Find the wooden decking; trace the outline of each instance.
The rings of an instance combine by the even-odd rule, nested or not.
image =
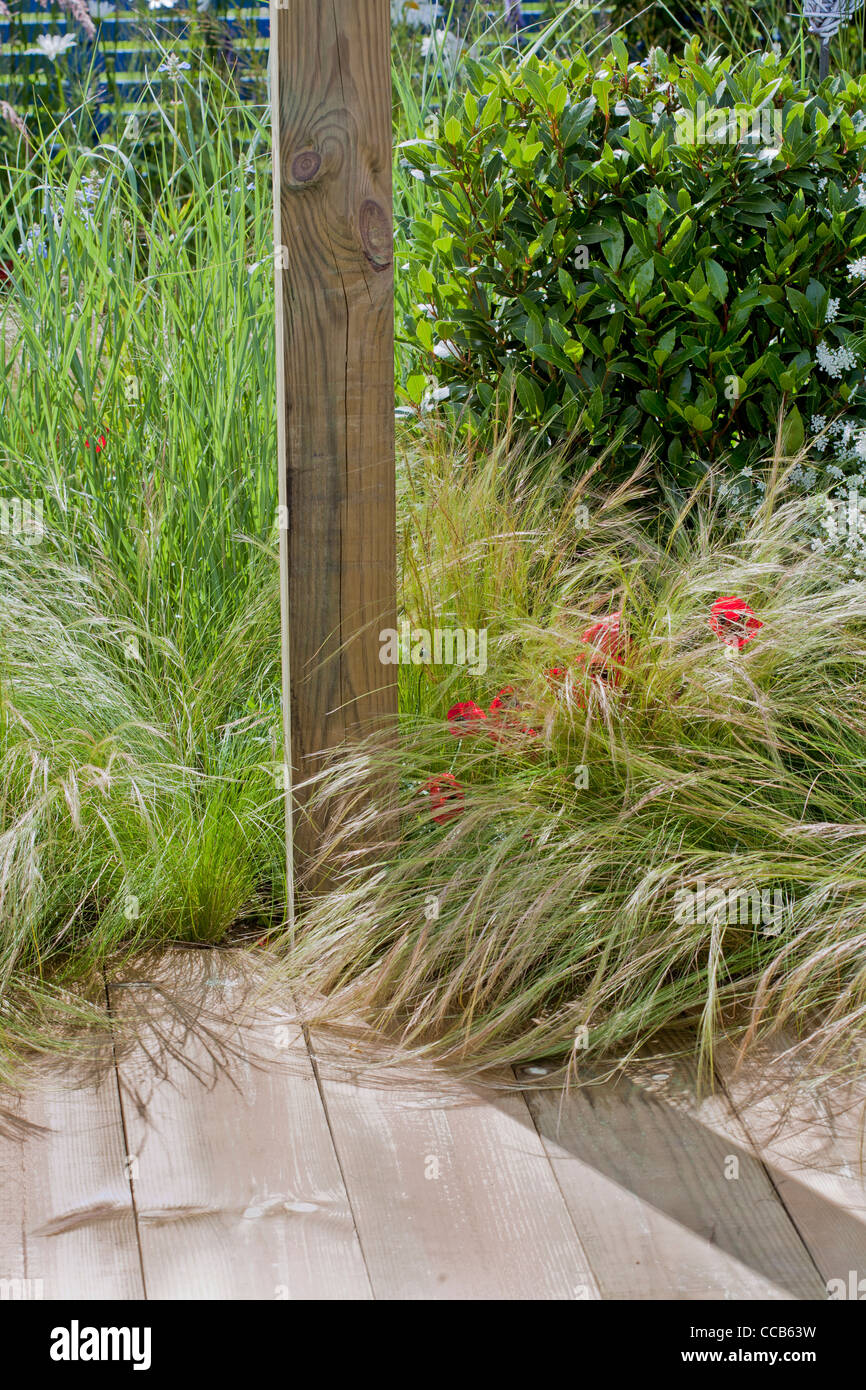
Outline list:
[[[866,1190],[860,1161],[864,1092],[801,1092],[785,1110],[785,1059],[774,1055],[737,1074],[728,1055],[718,1060],[720,1088],[700,1100],[691,1068],[677,1061],[636,1063],[623,1080],[560,1091],[535,1089],[541,1077],[526,1078],[526,1089],[475,1086],[416,1068],[384,1072],[344,1040],[305,1033],[279,996],[252,998],[237,953],[176,952],[141,977],[108,986],[111,1014],[135,1023],[136,1044],[76,1081],[54,1064],[21,1095],[0,1098],[0,1281],[26,1280],[46,1298],[197,1299],[825,1299],[829,1280],[866,1279]]]

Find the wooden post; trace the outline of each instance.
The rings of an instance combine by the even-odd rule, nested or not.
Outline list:
[[[293,845],[295,875],[316,845],[318,829],[306,814],[299,783],[319,769],[319,755],[352,734],[363,734],[397,714],[395,668],[380,664],[379,630],[396,626],[396,557],[393,346],[392,115],[390,2],[381,0],[271,0],[271,70],[273,107],[278,441],[280,475],[284,725],[291,780],[286,799],[290,886]]]

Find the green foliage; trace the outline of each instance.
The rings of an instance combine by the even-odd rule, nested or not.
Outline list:
[[[430,194],[425,211],[412,221],[408,253],[416,303],[404,326],[422,361],[476,424],[497,416],[509,397],[519,418],[553,437],[571,433],[593,442],[622,436],[625,460],[656,444],[676,469],[689,457],[744,463],[772,448],[781,409],[788,413],[789,446],[797,449],[809,413],[833,414],[857,404],[857,370],[831,377],[815,363],[819,343],[854,354],[866,324],[863,296],[847,267],[866,250],[866,213],[857,196],[866,161],[866,79],[834,78],[814,94],[799,88],[786,65],[772,53],[740,62],[702,54],[696,42],[675,62],[656,51],[644,66],[629,63],[625,45],[615,36],[607,66],[597,70],[582,51],[571,61],[528,59],[512,70],[485,61],[467,65],[468,90],[450,100],[428,138],[406,143],[402,157],[422,175]],[[829,302],[840,300],[835,320],[824,325]]]

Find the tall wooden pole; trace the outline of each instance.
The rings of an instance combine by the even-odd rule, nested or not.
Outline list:
[[[392,176],[392,107],[390,0],[271,0],[271,65],[274,153],[278,444],[280,481],[284,723],[291,780],[286,797],[290,884],[293,845],[295,875],[315,848],[319,830],[306,813],[301,782],[319,769],[322,752],[397,715],[395,668],[380,664],[379,630],[396,626]]]

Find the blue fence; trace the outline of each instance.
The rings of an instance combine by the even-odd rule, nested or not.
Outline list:
[[[88,39],[81,26],[54,3],[43,9],[35,0],[7,0],[11,17],[0,17],[0,99],[8,100],[23,116],[42,103],[50,107],[60,104],[61,91],[67,104],[88,110],[95,129],[103,130],[117,113],[130,110],[147,96],[147,88],[163,61],[162,48],[178,52],[181,59],[189,46],[221,53],[243,73],[246,68],[252,87],[261,87],[269,38],[269,9],[261,0],[190,0],[176,9],[172,0],[87,0],[96,35]],[[535,28],[564,0],[532,0],[522,5],[524,21]],[[69,45],[54,54],[52,41]],[[444,19],[448,5],[439,5]]]

